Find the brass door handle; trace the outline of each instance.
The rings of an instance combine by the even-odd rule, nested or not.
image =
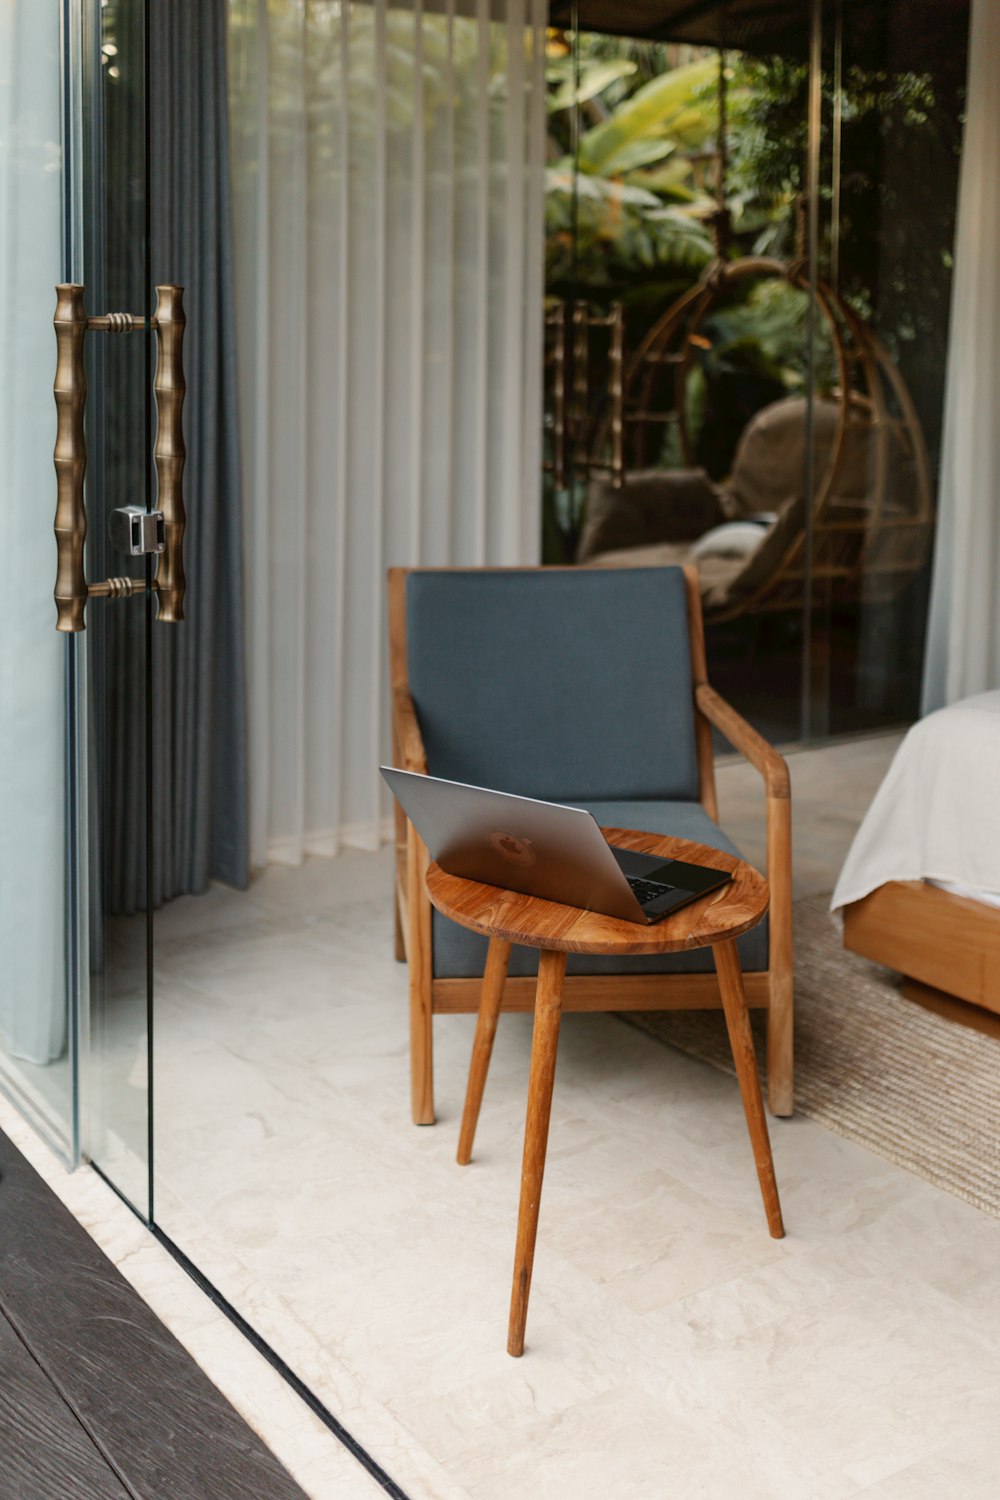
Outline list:
[[[157,361],[154,385],[157,419],[154,459],[158,480],[158,504],[163,513],[165,546],[157,572],[158,606],[157,619],[173,623],[182,621],[186,582],[183,563],[183,540],[186,523],[182,484],[186,455],[182,426],[182,410],[186,389],[182,356],[182,346],[186,323],[183,307],[183,288],[175,285],[157,286],[157,303],[153,321],[157,339]]]
[[[154,388],[157,413],[157,433],[153,457],[158,479],[158,503],[163,514],[164,547],[153,584],[158,596],[158,619],[169,623],[182,621],[185,586],[183,539],[186,521],[182,482],[186,454],[182,426],[182,410],[186,387],[181,354],[185,327],[183,288],[175,285],[158,285],[156,312],[151,320],[124,313],[87,317],[82,285],[62,284],[56,287],[57,300],[54,322],[57,344],[57,362],[54,393],[58,416],[54,460],[57,477],[57,502],[54,526],[57,543],[57,574],[54,594],[59,632],[76,633],[85,630],[84,608],[89,597],[123,598],[145,591],[145,580],[125,577],[88,585],[85,575],[84,546],[87,528],[84,487],[87,457],[84,426],[86,391],[84,341],[87,330],[114,333],[156,331],[157,361]]]

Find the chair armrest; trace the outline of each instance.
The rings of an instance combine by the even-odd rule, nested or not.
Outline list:
[[[768,798],[790,799],[790,779],[787,765],[783,757],[734,709],[707,683],[699,683],[694,690],[697,707],[704,716],[763,776]]]
[[[717,728],[761,775],[764,781],[766,796],[766,872],[770,899],[768,943],[769,947],[768,1090],[772,1113],[789,1116],[794,1108],[792,1046],[794,974],[793,955],[793,904],[791,801],[790,778],[786,761],[757,731],[704,681],[695,685],[696,704],[704,719]]]
[[[428,763],[416,711],[409,693],[404,687],[398,686],[393,691],[393,732],[401,769],[428,775]]]
[[[428,859],[426,848],[398,800],[394,800],[396,847],[396,883],[399,939],[410,967],[412,991],[422,961],[419,955],[430,952],[430,905],[424,883]],[[396,685],[392,691],[392,725],[394,758],[401,769],[424,775],[428,774],[428,765],[417,715],[411,696],[404,685]]]

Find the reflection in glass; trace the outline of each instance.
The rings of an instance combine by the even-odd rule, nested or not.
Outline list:
[[[149,1213],[148,1077],[145,703],[147,637],[146,602],[141,596],[116,602],[92,601],[88,608],[88,842],[90,1026],[85,1092],[88,1154],[132,1204]],[[87,310],[145,313],[149,306],[146,242],[144,27],[142,0],[110,0],[91,19],[96,28],[88,37],[85,77],[88,105],[85,117]],[[121,505],[147,503],[151,438],[148,418],[150,365],[147,335],[139,333],[122,336],[88,335],[88,578],[143,574],[143,561],[113,552],[107,532],[110,512]]]
[[[71,1072],[66,995],[64,890],[65,800],[65,638],[56,634],[52,589],[56,559],[50,524],[55,495],[52,456],[55,422],[52,394],[55,348],[51,325],[55,284],[62,280],[62,165],[60,99],[60,5],[51,1],[0,9],[0,278],[5,294],[0,301],[0,1082],[67,1152],[73,1151]]]
[[[544,557],[594,566],[698,563],[713,679],[771,739],[785,740],[894,722],[916,713],[931,540],[964,69],[965,11],[922,13],[920,24],[904,24],[902,5],[890,6],[885,25],[843,28],[843,8],[826,6],[815,118],[809,121],[810,71],[803,35],[773,33],[784,52],[745,53],[579,33],[550,35]],[[602,327],[621,308],[625,375],[617,380]],[[809,194],[807,162],[818,162],[816,192]]]
[[[844,22],[843,10],[827,6],[822,65],[826,109],[822,139],[822,174],[832,187],[821,200],[821,267],[836,280],[843,298],[879,341],[884,354],[883,371],[893,386],[881,418],[890,436],[886,468],[878,481],[884,512],[914,511],[923,499],[899,482],[899,464],[912,451],[917,468],[916,487],[929,492],[925,518],[932,523],[938,472],[965,87],[968,5],[913,8],[893,0],[877,33],[860,32]],[[883,539],[871,537],[859,597],[843,605],[834,593],[814,628],[828,666],[829,732],[839,733],[887,722],[909,721],[918,714],[929,584],[931,525],[918,523],[909,536],[899,527],[890,554]]]

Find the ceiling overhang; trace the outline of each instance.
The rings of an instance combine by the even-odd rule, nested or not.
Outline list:
[[[678,42],[807,59],[812,0],[574,0],[549,0],[550,25],[569,29],[578,15],[578,29],[664,42]],[[970,0],[838,0],[825,0],[821,8],[826,35],[831,38],[838,8],[843,16],[845,52],[853,62],[899,69],[927,67],[941,47],[964,46]]]
[[[809,5],[798,0],[714,0],[577,0],[550,0],[550,25],[571,27],[574,10],[579,13],[579,29],[658,41],[687,42],[701,45],[734,47],[738,50],[799,53],[808,43]]]

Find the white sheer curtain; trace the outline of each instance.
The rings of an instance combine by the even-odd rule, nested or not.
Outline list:
[[[431,6],[312,0],[234,0],[231,13],[231,77],[240,406],[243,440],[250,710],[251,849],[254,864],[379,843],[386,809],[376,766],[388,750],[384,571],[389,564],[515,563],[537,561],[539,540],[545,13],[544,0],[439,0]]]
[[[961,168],[936,547],[924,682],[924,712],[984,690],[1000,687],[1000,106],[996,95],[1000,76],[1000,0],[973,0],[969,49],[969,86]]]
[[[56,556],[51,527],[55,490],[52,456],[56,417],[52,396],[55,348],[51,327],[55,283],[60,280],[62,177],[60,106],[60,6],[50,3],[0,6],[0,285],[6,290],[0,301],[0,1050],[23,1060],[42,1065],[62,1054],[65,1034],[64,905],[64,702],[65,638],[56,634],[52,588]]]

